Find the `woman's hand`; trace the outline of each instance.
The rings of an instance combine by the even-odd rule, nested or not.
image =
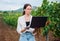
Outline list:
[[[34,36],[38,35],[37,34],[37,32],[33,33]]]
[[[36,28],[33,32],[34,37],[36,34],[37,36]]]
[[[23,32],[30,28],[31,27],[23,27],[25,28],[20,31]]]

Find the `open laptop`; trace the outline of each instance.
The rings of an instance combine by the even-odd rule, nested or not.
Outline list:
[[[32,28],[36,28],[37,26],[37,28],[42,27],[44,27],[46,23],[48,17],[32,17],[32,19],[30,27]]]

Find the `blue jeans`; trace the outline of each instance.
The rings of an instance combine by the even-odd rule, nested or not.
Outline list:
[[[22,33],[24,34],[20,35],[19,41],[35,41],[35,39],[34,34],[33,36],[31,32],[25,32],[27,33]]]

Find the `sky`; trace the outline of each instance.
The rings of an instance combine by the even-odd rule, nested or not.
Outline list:
[[[24,4],[28,3],[32,5],[33,6],[41,6],[43,0],[0,0],[0,10],[15,10],[21,8],[23,8]],[[56,1],[60,2],[60,0],[48,0],[51,2],[52,1]]]

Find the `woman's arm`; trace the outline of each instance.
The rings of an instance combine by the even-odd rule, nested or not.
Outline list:
[[[24,26],[24,29],[21,30],[22,33],[27,30],[26,29]]]
[[[22,28],[20,22],[20,18],[19,16],[17,23],[17,29],[16,29],[19,34],[21,34],[21,30]]]
[[[26,30],[25,26],[23,29],[21,24],[20,21],[21,20],[19,16],[17,23],[17,31],[20,35],[21,34]]]

